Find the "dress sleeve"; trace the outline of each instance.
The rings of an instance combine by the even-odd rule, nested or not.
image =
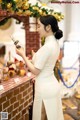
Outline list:
[[[48,47],[46,47],[42,46],[44,47],[40,48],[36,54],[34,64],[35,67],[39,69],[43,69],[43,68],[45,65],[50,55],[50,53]]]

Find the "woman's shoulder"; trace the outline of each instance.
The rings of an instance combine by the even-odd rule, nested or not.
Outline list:
[[[48,51],[49,47],[47,45],[43,45],[38,51],[44,52],[42,51]]]

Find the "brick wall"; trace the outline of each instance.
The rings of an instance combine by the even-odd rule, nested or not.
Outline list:
[[[34,50],[35,52],[39,49],[40,45],[40,41],[39,43],[40,37],[37,31],[33,32],[30,31],[30,24],[32,23],[29,23],[29,16],[28,18],[24,20],[25,32],[26,37],[25,35],[26,43],[26,47],[25,45],[26,51],[26,55],[31,54],[31,50]],[[37,21],[36,20],[35,25],[37,25]]]
[[[25,44],[26,51],[26,55],[32,54],[31,53],[32,48],[35,52],[39,49],[40,45],[39,40],[40,38],[38,32],[30,32],[29,27],[30,29],[29,16],[20,16],[16,15],[18,16],[14,15],[16,14],[12,15],[9,14],[5,11],[0,10],[0,21],[7,17],[11,17],[10,16],[23,22],[24,27],[25,31],[25,37],[26,43],[25,41],[26,45]],[[35,24],[36,26],[37,24],[37,20]]]
[[[3,111],[1,112],[5,112],[7,111],[9,115],[8,117],[10,118],[7,120],[29,120],[29,117],[28,108],[30,104],[31,106],[33,93],[32,90],[32,86],[29,81],[28,81],[24,83],[19,85],[20,86],[15,87],[7,92],[5,92],[5,94],[1,97],[0,98],[0,112]],[[27,17],[21,16],[23,17],[19,16],[14,16],[16,15],[12,16],[13,18],[18,19],[22,21],[25,27],[25,33],[26,47],[25,45],[26,51],[26,55],[32,54],[31,53],[32,48],[35,52],[39,49],[40,44],[39,43],[39,34],[36,32],[30,32],[29,29],[30,25],[29,24],[29,19],[28,15]],[[7,17],[7,13],[2,11],[1,9],[0,12],[0,20],[2,20]]]
[[[29,32],[25,31],[27,32],[26,39],[26,54],[31,54],[31,50],[34,50],[36,52],[39,48],[40,44],[39,43],[39,36],[37,32]]]
[[[31,105],[33,100],[33,96],[32,85],[30,82],[31,81],[27,81],[15,87],[13,85],[13,89],[11,89],[6,92],[0,96],[0,113],[1,111],[4,112],[8,112],[8,120],[29,120],[29,105]],[[7,85],[7,83],[3,86],[7,86],[8,87],[9,86],[11,85],[8,83],[8,86]]]

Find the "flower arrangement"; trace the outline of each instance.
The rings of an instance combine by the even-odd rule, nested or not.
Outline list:
[[[8,12],[12,14],[21,15],[28,16],[32,17],[31,16],[35,17],[39,17],[41,15],[49,15],[47,14],[55,16],[58,21],[61,21],[64,17],[64,15],[60,12],[56,12],[52,9],[48,9],[41,5],[40,6],[37,2],[35,5],[32,5],[31,2],[30,4],[28,0],[0,0],[0,6],[2,10],[6,10]]]

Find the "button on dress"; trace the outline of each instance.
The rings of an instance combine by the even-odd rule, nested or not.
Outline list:
[[[35,95],[33,107],[33,120],[41,120],[41,116],[42,104],[43,102],[44,105],[47,117],[48,120],[64,120],[63,115],[62,107],[61,96],[61,90],[60,85],[57,80],[54,74],[54,71],[53,70],[56,62],[59,55],[60,49],[58,41],[57,41],[53,35],[46,37],[45,43],[34,55],[32,61],[35,67],[39,69],[40,69],[41,72],[36,76],[35,81]]]

